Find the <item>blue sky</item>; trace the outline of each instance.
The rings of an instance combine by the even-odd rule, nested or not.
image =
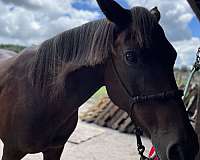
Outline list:
[[[200,37],[200,22],[199,21],[195,16],[189,24],[190,29],[191,28],[193,36]]]

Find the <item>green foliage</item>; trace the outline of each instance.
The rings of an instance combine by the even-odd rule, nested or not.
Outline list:
[[[26,47],[24,46],[17,45],[7,44],[0,44],[0,48],[3,49],[5,49],[13,51],[17,53],[18,53],[24,49]]]

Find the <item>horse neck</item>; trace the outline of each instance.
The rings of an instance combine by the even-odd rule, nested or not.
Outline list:
[[[94,66],[82,67],[66,75],[64,75],[64,80],[62,88],[65,90],[62,92],[60,92],[62,101],[61,102],[65,103],[66,106],[75,106],[79,107],[82,104],[94,94],[99,88],[103,86],[103,66],[101,65],[96,65]]]

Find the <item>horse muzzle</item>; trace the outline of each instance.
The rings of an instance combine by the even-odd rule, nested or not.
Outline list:
[[[168,149],[167,156],[168,160],[194,160],[197,153],[195,150],[191,150],[190,148],[186,147],[185,148],[181,147],[181,145],[176,144],[172,146]]]
[[[166,155],[167,153],[167,159],[170,160],[195,160],[195,156],[196,156],[199,150],[199,146],[197,136],[195,133],[193,133],[189,140],[184,143],[181,143],[181,141],[174,143],[171,144],[167,146]]]

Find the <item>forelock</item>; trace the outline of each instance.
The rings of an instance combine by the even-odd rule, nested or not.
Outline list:
[[[150,12],[150,11],[145,8],[141,7],[135,7],[131,9],[132,17],[133,20],[132,21],[131,27],[132,31],[132,40],[136,41],[140,48],[146,47],[149,48],[152,42],[152,37],[153,31],[156,25],[157,25],[157,21],[156,20]]]

